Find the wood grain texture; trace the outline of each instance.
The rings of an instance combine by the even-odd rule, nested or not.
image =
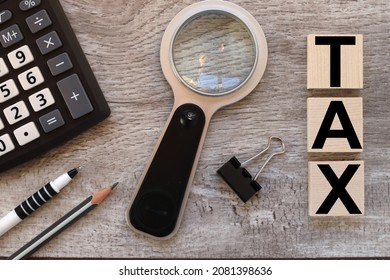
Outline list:
[[[43,184],[70,168],[81,165],[83,169],[75,181],[44,207],[0,239],[0,255],[7,257],[92,193],[116,181],[121,183],[112,195],[97,208],[34,255],[39,258],[255,258],[390,257],[390,198],[389,169],[390,143],[388,90],[390,86],[390,4],[388,0],[332,0],[324,1],[290,0],[232,0],[254,15],[264,29],[269,45],[269,60],[266,72],[259,86],[245,99],[220,111],[214,116],[206,139],[181,227],[176,237],[164,242],[151,240],[135,234],[129,230],[124,214],[149,156],[173,105],[173,94],[162,73],[159,62],[159,45],[166,26],[176,13],[196,0],[109,0],[103,1],[81,0],[61,0],[112,110],[112,115],[108,120],[62,146],[18,167],[1,174],[0,214],[5,214]],[[311,95],[334,96],[338,94],[314,90],[309,92],[306,87],[306,38],[308,34],[347,34],[364,35],[364,89],[357,93],[346,90],[342,96],[363,96],[365,151],[361,154],[329,155],[308,155],[306,151],[306,99]],[[326,160],[365,160],[365,215],[357,217],[308,218],[308,160]],[[264,148],[270,135],[277,135],[285,140],[287,152],[273,160],[264,170],[258,181],[264,188],[248,203],[244,205],[216,173],[217,169],[235,154],[240,160],[248,158]],[[260,161],[248,170],[254,173]]]

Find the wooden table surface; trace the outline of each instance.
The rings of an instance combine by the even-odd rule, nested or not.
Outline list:
[[[125,211],[155,144],[173,106],[173,94],[161,70],[159,59],[160,43],[166,26],[180,10],[197,1],[191,0],[107,0],[103,1],[83,0],[60,0],[67,14],[112,110],[110,118],[82,135],[47,153],[1,174],[0,216],[4,215],[54,177],[76,166],[84,167],[76,179],[51,202],[0,238],[0,257],[8,256],[66,213],[92,193],[117,181],[121,183],[113,194],[96,209],[33,255],[38,258],[322,258],[357,257],[390,257],[390,188],[389,179],[390,133],[389,124],[390,114],[388,98],[390,83],[390,2],[386,0],[340,0],[318,1],[296,0],[232,0],[254,15],[266,33],[269,49],[268,66],[261,82],[248,97],[217,112],[211,122],[180,229],[175,237],[167,241],[158,241],[133,233],[126,224]],[[308,155],[306,148],[307,98],[312,95],[335,96],[362,96],[364,104],[364,152],[360,154],[348,154],[324,156]],[[364,34],[364,89],[357,91],[308,91],[306,87],[306,35],[315,33],[332,34]],[[365,215],[357,217],[336,217],[308,218],[308,159],[321,160],[329,159],[340,160],[362,159],[365,163]],[[264,148],[270,135],[277,135],[285,140],[287,152],[271,161],[258,180],[264,189],[247,204],[242,203],[216,173],[217,169],[233,155],[243,160]],[[261,160],[248,169],[254,173]]]

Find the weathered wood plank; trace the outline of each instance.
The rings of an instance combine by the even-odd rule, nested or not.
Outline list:
[[[118,0],[95,1],[89,0],[61,0],[65,9],[112,109],[112,115],[107,121],[60,147],[23,165],[1,174],[0,214],[4,214],[53,177],[72,167],[82,165],[83,169],[77,179],[54,200],[0,239],[0,256],[8,256],[96,190],[119,180],[121,185],[102,205],[36,253],[35,257],[66,258],[94,257],[99,258],[151,257],[216,258],[224,257],[277,258],[357,257],[390,257],[390,200],[389,181],[390,131],[387,126],[390,115],[388,99],[390,54],[390,5],[388,0],[352,1],[261,0],[233,0],[252,13],[263,27],[269,46],[269,61],[265,75],[256,90],[242,101],[218,112],[213,118],[202,153],[182,225],[176,237],[168,241],[155,241],[136,235],[127,228],[124,214],[145,165],[173,104],[173,94],[162,73],[159,62],[159,45],[166,26],[181,9],[196,1],[158,0],[154,1]],[[363,96],[365,151],[361,154],[334,156],[310,155],[310,160],[365,160],[365,215],[358,217],[308,218],[308,194],[307,165],[309,157],[306,151],[306,98],[312,95],[340,96],[335,92],[306,90],[306,38],[308,34],[347,34],[364,34],[364,89],[358,92],[344,91],[340,95]],[[233,155],[245,159],[264,147],[270,135],[278,135],[286,141],[287,153],[276,158],[266,167],[259,181],[263,188],[250,202],[244,205],[216,173],[217,169]]]

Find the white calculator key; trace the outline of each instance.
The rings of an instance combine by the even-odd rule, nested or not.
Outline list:
[[[3,58],[0,58],[0,77],[2,77],[9,73],[9,71],[7,67]]]
[[[39,68],[38,67],[34,67],[24,72],[18,76],[18,78],[24,90],[28,90],[33,88],[43,83],[44,82],[44,78]]]
[[[50,90],[47,88],[45,89],[40,91],[30,96],[29,99],[30,103],[33,108],[34,111],[37,112],[46,108],[50,106],[55,103],[55,101]]]
[[[14,81],[14,80],[11,79],[1,84],[0,85],[0,103],[3,103],[13,98],[19,94],[19,91]]]
[[[40,137],[40,134],[34,122],[31,122],[15,130],[14,133],[15,137],[21,147],[27,144]]]
[[[4,125],[1,119],[0,120],[0,130],[4,129]]]
[[[13,51],[8,54],[8,58],[11,64],[14,69],[18,69],[34,61],[34,58],[29,47],[25,45]]]
[[[14,104],[4,109],[3,112],[9,124],[12,125],[30,116],[30,114],[24,101],[20,101],[20,102]]]
[[[0,157],[15,149],[15,147],[9,135],[7,134],[0,136]]]

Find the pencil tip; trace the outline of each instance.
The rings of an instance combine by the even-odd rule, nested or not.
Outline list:
[[[113,184],[111,188],[112,190],[116,188],[119,183],[120,182],[117,182]]]

